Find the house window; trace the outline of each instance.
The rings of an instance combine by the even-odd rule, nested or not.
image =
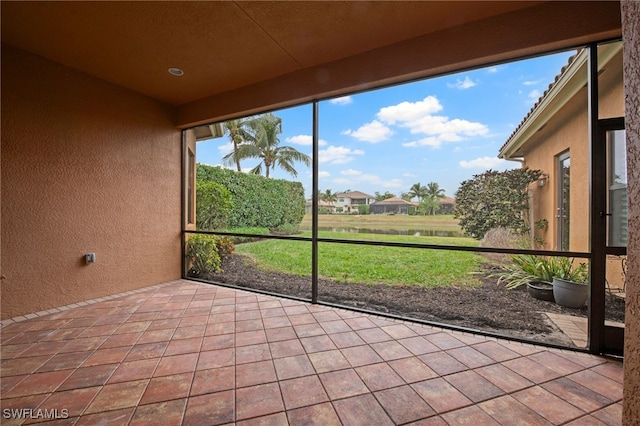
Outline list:
[[[344,198],[340,198],[339,197],[338,202],[343,203],[344,203]]]
[[[557,250],[562,251],[568,251],[570,246],[570,160],[569,151],[561,154],[557,157],[557,189],[558,193],[556,219],[557,221]]]
[[[608,233],[609,241],[608,245],[615,247],[626,247],[628,236],[628,225],[627,221],[628,215],[627,182],[626,155],[626,139],[624,130],[612,130],[607,132],[608,166],[609,212],[609,226]]]

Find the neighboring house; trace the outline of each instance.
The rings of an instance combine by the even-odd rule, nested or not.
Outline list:
[[[538,183],[530,187],[531,198],[530,223],[547,220],[546,228],[536,230],[536,235],[544,240],[544,249],[564,251],[589,251],[589,238],[590,186],[594,180],[590,176],[589,117],[587,93],[588,49],[582,49],[574,55],[509,138],[500,150],[499,157],[510,160],[522,161],[524,166],[544,172]],[[612,43],[598,47],[599,119],[611,119],[611,127],[601,148],[593,148],[595,157],[606,157],[608,171],[598,176],[606,180],[608,212],[601,212],[608,215],[608,246],[626,247],[627,235],[626,158],[624,125],[614,119],[624,117],[624,100],[622,74],[622,43]],[[608,277],[621,276],[619,258],[608,273]]]
[[[440,206],[438,211],[436,212],[439,214],[452,214],[455,206],[455,199],[451,197],[445,196],[438,199],[439,206]]]
[[[335,213],[335,207],[334,203],[322,200],[318,200],[318,207],[320,213]],[[313,203],[312,199],[306,200],[305,210],[306,214],[312,214],[312,209]]]
[[[416,205],[417,204],[397,197],[393,197],[381,201],[377,201],[370,206],[370,214],[411,214],[415,212]]]
[[[341,213],[345,213],[358,212],[358,206],[363,205],[369,205],[375,202],[375,197],[365,193],[358,191],[352,191],[348,192],[343,192],[336,195],[338,199],[335,203],[336,212]]]

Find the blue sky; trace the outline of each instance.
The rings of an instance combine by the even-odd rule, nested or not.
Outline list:
[[[453,196],[461,182],[488,169],[501,170],[520,167],[519,163],[497,159],[499,149],[566,63],[572,51],[474,70],[324,101],[319,103],[319,189],[336,191],[355,190],[371,194],[388,191],[399,196],[417,182],[424,185],[436,181],[448,196]],[[283,122],[283,132],[280,136],[281,144],[291,146],[311,155],[312,105],[273,111]],[[232,149],[229,139],[225,137],[197,143],[197,162],[211,165],[222,165],[221,158]],[[272,172],[272,177],[300,181],[304,185],[307,197],[311,196],[311,170],[302,164],[297,164],[298,177],[294,178],[279,169]],[[242,163],[243,170],[250,170],[258,161],[247,160]]]

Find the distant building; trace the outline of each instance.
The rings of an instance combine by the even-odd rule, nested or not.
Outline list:
[[[370,206],[370,214],[412,214],[415,212],[416,204],[397,197],[393,197],[381,201],[377,201]]]
[[[335,211],[338,213],[347,213],[358,212],[358,206],[363,205],[369,205],[375,202],[375,197],[365,193],[358,191],[350,191],[350,192],[337,193],[337,202],[334,203],[335,207]]]
[[[451,197],[445,196],[438,199],[439,206],[439,210],[436,212],[439,214],[452,214],[455,206],[455,199]]]

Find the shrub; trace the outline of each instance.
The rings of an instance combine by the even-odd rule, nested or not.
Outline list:
[[[231,200],[231,193],[222,185],[215,182],[207,181],[198,181],[196,184],[196,192],[197,196],[196,201],[196,221],[197,229],[202,230],[211,230],[224,229],[228,224],[229,218],[233,208],[233,204]]]
[[[196,234],[189,237],[186,243],[185,255],[189,264],[189,272],[193,275],[201,275],[219,272],[222,270],[221,265],[223,260],[235,250],[233,240],[227,237],[201,234]]]
[[[358,213],[362,215],[366,215],[370,214],[370,205],[366,204],[360,204],[362,205],[358,205]]]
[[[478,239],[482,239],[488,230],[498,227],[505,227],[518,234],[523,234],[529,232],[530,228],[526,221],[526,212],[529,208],[528,186],[540,177],[542,171],[522,168],[501,172],[489,170],[470,179],[462,182],[455,194],[456,204],[454,210],[454,217],[460,220],[460,225],[466,235]]]

